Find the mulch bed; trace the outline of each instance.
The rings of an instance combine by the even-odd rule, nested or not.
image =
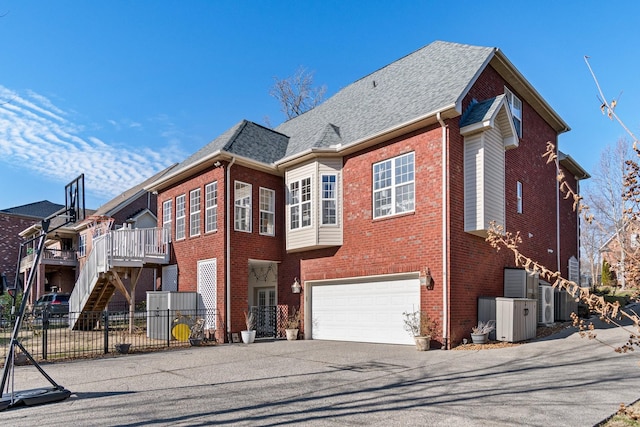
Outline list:
[[[502,348],[518,346],[529,341],[515,343],[499,341],[491,341],[485,344],[472,344],[474,343],[461,344],[451,349],[454,350],[478,350]],[[572,322],[559,322],[549,326],[541,326],[537,328],[536,340],[537,339],[543,338],[568,328],[572,327]]]

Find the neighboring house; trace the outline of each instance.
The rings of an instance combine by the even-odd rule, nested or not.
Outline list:
[[[637,264],[640,252],[640,227],[634,222],[628,222],[617,232],[612,234],[602,246],[599,250],[602,260],[608,263],[612,272],[615,273],[616,285],[624,289],[628,286],[636,287],[638,271],[632,266]],[[631,271],[626,270],[631,263]],[[626,282],[630,279],[630,283]]]
[[[101,237],[105,238],[121,229],[132,230],[140,230],[154,229],[157,223],[156,210],[157,203],[156,195],[145,191],[143,187],[166,172],[169,168],[122,193],[95,210],[86,210],[85,219],[59,227],[67,220],[62,216],[55,218],[51,222],[45,245],[30,297],[31,304],[44,293],[57,289],[62,292],[72,293],[82,276],[80,273],[91,255],[95,239]],[[134,289],[134,302],[146,301],[146,291],[155,290],[156,278],[159,274],[155,264],[129,264],[111,268],[117,268],[121,275],[122,287],[108,288],[108,292],[102,292],[101,307],[91,307],[86,309],[102,310],[107,302],[114,309],[128,309],[131,290]],[[42,227],[41,223],[37,223],[19,233],[26,240],[40,235]],[[21,262],[21,271],[26,277],[31,267],[36,240],[30,253]],[[85,307],[75,308],[82,311]]]
[[[572,188],[589,175],[566,154],[549,164],[542,156],[549,142],[558,145],[558,135],[570,128],[498,49],[436,41],[347,86],[319,106],[272,129],[243,120],[145,188],[158,193],[159,225],[172,232],[171,264],[163,268],[163,290],[198,291],[207,307],[218,311],[215,327],[219,336],[227,339],[244,328],[244,311],[256,311],[262,336],[280,335],[283,314],[293,306],[302,308],[304,338],[411,344],[412,340],[403,329],[402,312],[422,309],[438,321],[441,331],[436,338],[446,348],[468,336],[476,321],[479,296],[503,296],[503,269],[514,265],[513,257],[507,250],[495,251],[485,240],[491,220],[523,235],[521,252],[567,276],[570,260],[578,256],[578,216],[560,192],[556,178],[560,167]],[[293,293],[296,285],[301,283],[302,293]]]
[[[20,232],[34,224],[39,223],[65,206],[57,204],[45,200],[11,208],[0,210],[0,274],[6,274],[8,285],[13,286],[15,282],[15,277],[18,265],[18,261],[20,246],[23,240],[20,236]]]

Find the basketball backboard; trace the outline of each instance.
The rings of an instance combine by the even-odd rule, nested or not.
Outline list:
[[[68,222],[77,222],[85,219],[85,203],[84,180],[84,174],[82,174],[65,186],[65,204],[67,215],[69,215]]]

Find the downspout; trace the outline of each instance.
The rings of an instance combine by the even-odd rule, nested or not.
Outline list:
[[[440,111],[436,117],[441,126],[442,132],[442,153],[441,157],[442,165],[442,253],[442,283],[443,289],[442,293],[443,319],[442,323],[443,349],[449,349],[448,334],[449,327],[448,280],[448,210],[448,166],[447,143],[447,130],[446,125],[442,119]]]
[[[557,264],[556,271],[561,271],[560,258],[560,183],[558,179],[555,179],[556,183],[556,262]],[[555,160],[556,168],[556,178],[560,173],[560,168],[559,161],[557,155],[557,148],[556,150],[556,162]]]
[[[232,166],[235,162],[236,158],[233,156],[231,162],[227,164],[225,183],[225,198],[226,212],[225,216],[226,226],[226,237],[225,282],[226,289],[225,293],[226,307],[226,326],[227,338],[231,343],[231,288],[231,230],[231,209],[232,203],[229,202],[231,193],[230,178],[230,171]]]

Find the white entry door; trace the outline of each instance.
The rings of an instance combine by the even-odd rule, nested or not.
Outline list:
[[[420,309],[420,290],[419,279],[413,279],[342,284],[316,285],[311,287],[311,301],[312,339],[398,344],[414,344],[413,338],[404,329],[403,312],[412,312]]]

